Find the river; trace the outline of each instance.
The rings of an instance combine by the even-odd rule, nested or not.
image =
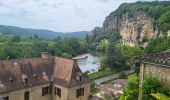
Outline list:
[[[101,62],[98,57],[94,56],[90,54],[83,54],[85,55],[80,55],[72,59],[76,59],[79,67],[84,74],[87,70],[88,71],[91,73],[97,72],[100,68],[101,64]]]

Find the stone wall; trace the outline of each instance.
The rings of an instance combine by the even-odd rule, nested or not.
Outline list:
[[[167,84],[170,89],[170,68],[169,67],[156,65],[147,64],[145,67],[145,75],[150,74],[151,74],[159,79]]]
[[[141,94],[141,89],[142,83],[146,76],[147,75],[151,75],[158,78],[160,80],[166,84],[167,84],[167,85],[170,90],[170,69],[169,67],[155,64],[145,63],[141,63],[140,68],[140,77],[139,88],[140,90],[138,100],[141,100],[142,92]]]
[[[56,83],[53,87],[53,91],[52,94],[47,94],[49,95],[42,96],[42,88],[45,87],[49,86],[52,84],[48,84],[37,86],[35,86],[30,88],[19,90],[18,90],[11,92],[3,94],[0,95],[3,96],[9,96],[9,100],[24,100],[24,93],[28,91],[29,91],[30,95],[29,97],[31,98],[28,100],[88,100],[90,93],[90,83],[88,83],[80,86],[78,86],[71,88],[66,88],[62,86],[56,85]],[[76,93],[77,89],[79,89],[80,88],[84,88],[84,96],[82,96],[78,98],[76,97]],[[60,88],[61,90],[61,97],[57,96],[59,95],[54,95],[54,87]]]
[[[140,66],[140,70],[145,70],[143,72],[142,71],[140,72],[140,81],[141,81],[141,84],[144,78],[145,78],[145,76],[150,74],[158,78],[158,79],[166,83],[170,90],[170,68],[166,66],[156,65],[156,64],[141,64],[141,66]],[[143,76],[141,76],[141,75],[144,75],[144,78],[142,78]]]
[[[69,89],[68,96],[68,100],[88,100],[90,93],[90,83],[88,83],[86,84],[72,88]],[[78,99],[76,96],[76,90],[80,88],[84,88],[84,96],[80,96]]]
[[[35,86],[31,88],[24,89],[11,92],[5,94],[1,94],[1,96],[9,96],[9,100],[24,100],[24,93],[28,91],[29,91],[30,95],[30,99],[28,100],[51,100],[51,97],[53,96],[49,95],[42,96],[42,88],[51,85],[49,84],[44,84],[46,85]]]

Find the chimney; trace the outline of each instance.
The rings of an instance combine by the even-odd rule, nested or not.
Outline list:
[[[43,58],[41,59],[47,60],[49,57],[49,53],[47,52],[42,52],[41,57]]]

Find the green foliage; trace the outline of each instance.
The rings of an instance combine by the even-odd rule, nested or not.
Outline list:
[[[121,48],[120,52],[119,52],[122,57],[128,59],[129,59],[134,56],[137,55],[142,55],[143,54],[143,50],[137,47],[132,47],[125,46],[121,47]]]
[[[139,77],[135,74],[131,75],[128,77],[128,84],[124,87],[124,91],[122,96],[121,94],[120,100],[137,100],[139,91],[138,86],[139,88]]]
[[[103,51],[104,53],[108,48],[109,44],[110,43],[106,42],[107,40],[105,42],[103,41],[99,42],[96,49],[99,51]]]
[[[105,100],[112,100],[113,99],[113,95],[111,94],[105,94],[104,96]]]
[[[17,36],[7,35],[0,35],[0,59],[2,60],[7,58],[8,56],[10,59],[14,59],[26,57],[40,57],[42,51],[43,52],[48,52],[52,55],[58,56],[60,57],[64,57],[71,58],[79,54],[86,53],[87,49],[86,48],[86,42],[84,42],[84,40],[79,39],[75,38],[52,40],[48,40],[29,38],[21,38]]]
[[[20,42],[20,37],[18,36],[14,36],[11,38],[11,42]]]
[[[105,66],[107,66],[113,69],[121,69],[119,68],[123,67],[124,63],[125,65],[124,59],[122,59],[119,55],[118,57],[118,52],[115,46],[115,43],[114,42],[110,42],[110,44],[109,45],[106,53]]]
[[[145,53],[159,53],[166,50],[170,48],[169,46],[170,44],[170,38],[168,37],[163,36],[165,37],[163,38],[152,39],[149,43],[145,49]]]
[[[11,40],[13,37],[13,35],[4,35],[0,33],[0,42],[2,42],[11,41]]]
[[[156,100],[149,94],[162,93],[168,94],[167,86],[161,81],[155,77],[151,76],[153,75],[149,75],[147,76],[146,76],[142,84],[142,90],[141,88],[142,96],[142,100]]]
[[[170,100],[170,97],[169,97],[164,94],[160,93],[155,93],[157,94],[151,94],[152,96],[158,100]]]
[[[99,92],[100,90],[96,85],[94,82],[92,82],[90,88],[90,90],[91,94],[95,94]]]
[[[109,68],[104,68],[106,69],[99,70],[99,71],[88,75],[89,78],[91,79],[95,79],[106,76],[110,75],[114,73],[115,73],[115,71]]]
[[[134,12],[143,11],[147,12],[151,17],[155,19],[154,23],[157,24],[159,24],[160,25],[162,30],[165,31],[169,30],[170,29],[169,25],[170,27],[170,2],[168,1],[161,1],[163,2],[159,1],[161,2],[143,2],[129,3],[125,3],[120,6],[115,12],[116,15],[120,17],[122,17],[122,15],[128,12],[129,16],[133,16],[133,14]]]
[[[36,34],[34,34],[33,38],[34,36],[34,39],[39,39],[38,35]]]

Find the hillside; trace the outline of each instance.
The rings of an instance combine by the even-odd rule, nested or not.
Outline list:
[[[121,40],[120,42],[125,45],[132,46],[141,46],[145,47],[147,45],[148,41],[154,38],[162,37],[164,33],[170,30],[170,1],[163,1],[161,2],[145,2],[127,3],[121,4],[119,8],[113,12],[108,15],[105,20],[103,24],[103,27],[97,29],[97,31],[92,30],[94,31],[91,32],[95,34],[95,40],[98,38],[104,37],[108,38],[111,33],[116,33],[120,35],[121,36]],[[96,37],[96,34],[100,34],[98,35]]]
[[[77,38],[84,37],[85,37],[87,32],[88,31],[73,32],[64,33],[62,32],[56,32],[48,30],[40,29],[35,29],[23,28],[12,26],[8,26],[0,25],[0,33],[7,34],[11,34],[18,35],[22,37],[27,37],[34,36],[34,34],[36,34],[41,38],[49,38],[47,39],[57,38],[59,36],[63,38],[74,37],[79,37]]]

